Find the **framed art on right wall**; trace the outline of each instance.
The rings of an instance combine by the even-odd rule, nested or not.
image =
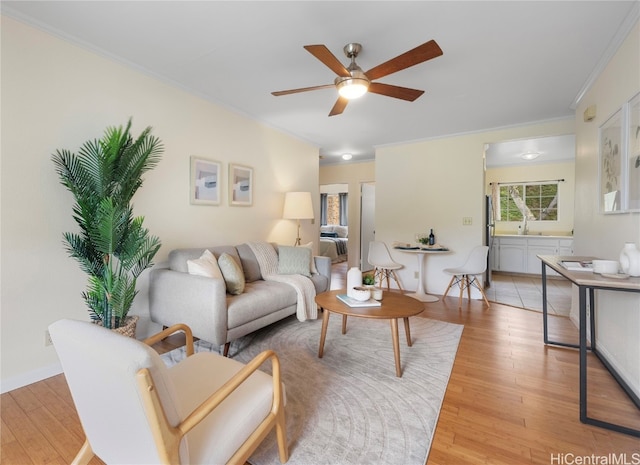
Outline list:
[[[640,211],[640,92],[629,101],[628,108],[628,114],[627,137],[628,141],[627,148],[627,166],[626,166],[628,193],[628,209],[634,211]]]
[[[609,213],[622,211],[623,207],[624,180],[622,159],[623,161],[622,140],[623,142],[622,109],[619,109],[599,128],[599,186],[601,211]]]

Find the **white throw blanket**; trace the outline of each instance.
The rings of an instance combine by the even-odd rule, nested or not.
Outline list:
[[[264,242],[248,242],[249,246],[254,253],[258,262],[263,279],[281,282],[291,285],[295,289],[297,296],[297,309],[296,313],[298,320],[303,321],[317,318],[317,305],[315,302],[315,297],[316,293],[314,284],[310,279],[302,275],[293,274],[289,275],[282,275],[278,274],[278,256],[274,248],[270,243]]]

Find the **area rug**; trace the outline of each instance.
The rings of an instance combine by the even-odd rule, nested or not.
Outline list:
[[[412,347],[407,347],[403,324],[399,323],[402,378],[396,378],[389,320],[349,319],[346,335],[341,335],[341,317],[330,318],[323,359],[317,357],[322,320],[299,322],[294,316],[233,342],[229,354],[233,359],[246,362],[265,349],[273,349],[280,358],[287,399],[286,416],[291,465],[338,465],[382,464],[423,465],[426,461],[463,327],[459,325],[421,318],[411,318]],[[273,432],[248,461],[253,465],[280,464]],[[184,347],[162,355],[168,366],[184,358]],[[195,351],[218,351],[218,347],[198,340]]]

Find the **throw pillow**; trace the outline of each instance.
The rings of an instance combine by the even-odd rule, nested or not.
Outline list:
[[[310,266],[310,270],[311,274],[318,274],[318,272],[313,255],[313,242],[308,243],[301,246],[307,248],[311,251]]]
[[[309,277],[311,276],[310,269],[311,249],[307,247],[279,246],[278,249],[279,254],[278,273],[283,275],[292,274],[299,274]]]
[[[336,225],[334,229],[334,230],[338,235],[339,238],[347,238],[348,236],[348,227],[346,226],[340,225]]]
[[[189,274],[197,275],[212,278],[222,278],[223,276],[216,259],[212,252],[205,250],[205,252],[201,255],[199,259],[187,261],[187,265]]]
[[[336,232],[321,232],[320,236],[323,237],[337,238],[338,237],[338,233]]]
[[[238,295],[243,293],[245,286],[245,280],[244,273],[240,266],[232,256],[226,253],[222,253],[217,261],[226,284],[227,292],[233,295]]]
[[[323,233],[333,233],[334,231],[334,226],[332,225],[321,225],[320,228],[320,232]]]
[[[245,283],[250,283],[262,279],[261,271],[255,254],[247,243],[242,243],[244,244],[237,245],[236,248],[245,277]]]

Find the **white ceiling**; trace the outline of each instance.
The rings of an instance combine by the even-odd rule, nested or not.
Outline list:
[[[574,114],[573,108],[591,79],[605,63],[638,16],[638,1],[408,1],[278,1],[138,1],[1,1],[2,13],[25,21],[130,66],[318,146],[324,163],[339,162],[341,153],[353,153],[352,162],[373,159],[376,147],[570,116]],[[442,56],[383,78],[378,81],[427,91],[413,103],[373,94],[349,103],[343,115],[327,117],[338,95],[334,88],[277,97],[271,96],[272,91],[333,83],[334,73],[302,48],[310,44],[325,44],[345,65],[349,64],[341,49],[349,42],[360,42],[364,47],[357,61],[364,70],[368,69],[434,38],[443,50]]]
[[[575,135],[571,134],[570,135],[544,137],[529,139],[513,140],[490,144],[485,148],[486,164],[486,168],[494,168],[500,166],[513,166],[543,164],[562,162],[571,162],[575,160]],[[538,157],[529,161],[525,161],[520,157],[525,153],[537,153]]]

